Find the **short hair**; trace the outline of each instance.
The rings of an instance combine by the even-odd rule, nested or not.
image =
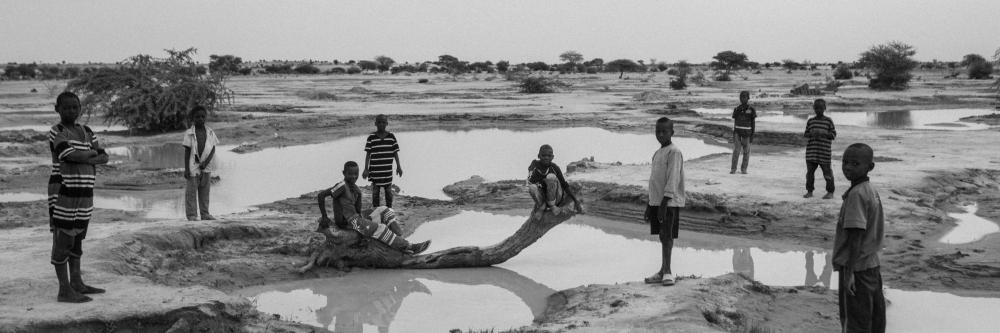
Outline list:
[[[388,120],[388,119],[387,115],[383,114],[379,114],[375,116],[375,120],[383,119]]]
[[[75,99],[79,102],[80,101],[79,97],[75,93],[68,91],[64,91],[57,96],[56,101],[56,106],[62,105],[62,101],[65,99],[71,98]]]
[[[855,143],[848,146],[845,150],[845,156],[847,151],[856,150],[865,155],[862,156],[869,158],[869,160],[874,160],[874,154],[873,150],[869,145],[862,143]]]
[[[739,95],[741,97],[745,96],[749,97],[750,93],[748,92],[750,91],[744,90],[740,92]]]
[[[814,100],[814,105],[818,103],[823,103],[821,104],[826,105],[826,101],[824,99],[820,98]]]
[[[539,152],[537,153],[541,154],[543,150],[547,149],[549,150],[553,150],[553,148],[548,144],[544,144],[539,147]]]
[[[666,117],[662,117],[657,120],[656,125],[658,126],[661,124],[665,123],[670,125],[672,129],[673,125],[673,121],[670,119]]]
[[[198,105],[196,105],[191,109],[189,113],[189,117],[193,117],[197,112],[205,112],[206,116],[208,115],[207,109],[202,106]]]
[[[357,168],[359,167],[357,163],[354,161],[347,161],[344,165],[344,166],[343,170],[345,171],[352,167]]]

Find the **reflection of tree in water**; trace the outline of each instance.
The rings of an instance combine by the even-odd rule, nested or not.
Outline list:
[[[733,255],[732,259],[733,267],[733,271],[737,273],[742,273],[751,279],[754,279],[754,262],[748,247],[737,247],[733,249]]]
[[[363,325],[377,326],[380,332],[387,332],[405,298],[416,291],[430,295],[431,291],[417,279],[432,280],[445,283],[467,285],[492,285],[509,291],[516,295],[529,307],[536,318],[544,312],[546,305],[546,297],[556,291],[515,272],[501,268],[489,268],[425,270],[407,270],[374,272],[370,274],[349,274],[342,277],[325,280],[320,284],[313,281],[306,285],[301,282],[284,285],[272,286],[271,290],[286,292],[307,288],[316,294],[326,296],[327,305],[315,311],[317,322],[323,327],[334,325],[333,332],[363,332]]]
[[[888,111],[884,112],[867,112],[867,125],[871,127],[886,128],[913,128],[913,123],[910,111]]]
[[[831,287],[832,265],[832,252],[827,252],[825,256],[825,264],[821,274],[817,277],[814,271],[814,255],[813,251],[807,251],[805,254],[806,262],[805,266],[806,270],[805,286],[813,286],[821,282],[827,288]]]

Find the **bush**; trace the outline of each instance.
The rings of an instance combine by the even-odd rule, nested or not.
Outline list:
[[[429,83],[429,80],[425,78],[422,78],[418,80],[418,83]]]
[[[875,89],[886,89],[899,90],[906,89],[912,76],[909,72],[917,66],[917,62],[911,58],[916,53],[912,46],[899,42],[888,42],[890,43],[873,46],[869,50],[864,52],[859,60],[859,64],[871,69],[875,72],[875,77],[869,81],[869,87]]]
[[[339,67],[332,67],[334,68],[330,68],[327,72],[329,74],[346,74],[347,72],[347,70],[343,68]]]
[[[275,64],[273,65],[268,65],[264,67],[265,71],[270,74],[289,74],[293,72],[292,65],[288,64],[284,64],[280,65]]]
[[[669,85],[671,89],[676,90],[682,90],[686,88],[687,86],[686,81],[685,83],[686,79],[687,78],[681,77],[680,78],[674,79],[669,82]]]
[[[731,81],[731,78],[728,72],[716,72],[713,78],[716,81]]]
[[[566,84],[560,81],[541,77],[526,77],[522,79],[518,85],[521,93],[553,93],[557,87],[567,86]]]
[[[299,74],[316,74],[320,73],[320,69],[315,66],[311,64],[303,64],[294,68],[294,72],[298,73]]]
[[[854,75],[851,71],[846,65],[842,64],[835,68],[833,75],[834,78],[840,80],[845,80],[852,79]]]
[[[238,71],[239,74],[244,75],[249,75],[252,73],[252,69],[248,67],[243,67],[245,68],[240,68]]]
[[[360,68],[356,67],[351,67],[347,69],[347,74],[356,74],[361,73],[362,70]]]
[[[677,76],[679,73],[679,71],[678,70],[674,68],[669,68],[666,73],[669,75]]]
[[[68,82],[67,90],[81,94],[84,111],[88,114],[101,113],[108,124],[122,124],[131,129],[166,131],[186,128],[189,111],[198,104],[211,111],[218,106],[231,100],[232,92],[224,86],[223,76],[216,74],[208,76],[198,74],[198,65],[191,59],[196,49],[190,48],[182,51],[168,50],[169,58],[160,59],[147,55],[137,55],[130,58],[121,66],[116,68],[102,68],[89,73],[85,73],[79,78]]]
[[[993,64],[985,60],[970,64],[968,68],[968,75],[970,79],[990,79],[993,72]]]
[[[323,91],[313,90],[302,90],[297,92],[296,91],[296,96],[300,97],[304,99],[313,100],[337,100],[337,97],[332,93]]]

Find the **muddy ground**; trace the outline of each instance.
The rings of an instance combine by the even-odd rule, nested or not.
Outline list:
[[[144,325],[164,330],[176,324],[191,329],[210,325],[248,331],[303,328],[255,312],[245,301],[225,294],[244,287],[287,280],[350,274],[330,268],[299,275],[292,270],[303,263],[310,244],[321,239],[312,231],[316,214],[314,193],[259,206],[259,211],[232,215],[213,223],[150,219],[137,212],[98,209],[86,245],[85,278],[112,291],[86,306],[54,303],[55,282],[46,259],[49,244],[44,201],[0,203],[0,228],[5,229],[0,267],[16,267],[0,271],[0,331],[70,328],[83,332],[124,330]],[[229,83],[237,94],[235,104],[213,115],[211,125],[224,143],[240,145],[241,152],[321,142],[371,132],[372,114],[391,113],[390,130],[497,128],[525,130],[586,126],[631,133],[649,133],[654,119],[666,115],[678,121],[678,135],[701,138],[723,144],[728,141],[730,120],[699,116],[690,110],[697,107],[732,108],[739,90],[750,89],[755,107],[790,114],[808,113],[813,96],[788,96],[789,87],[819,79],[804,72],[767,71],[743,81],[717,82],[683,91],[668,90],[666,74],[633,75],[626,81],[610,75],[560,75],[570,86],[555,94],[526,95],[498,76],[425,76],[432,84],[416,84],[418,76],[311,76],[235,78]],[[955,224],[946,214],[965,202],[979,202],[979,215],[1000,222],[1000,155],[992,147],[1000,141],[998,128],[969,132],[890,130],[839,126],[834,156],[855,141],[873,145],[879,158],[871,178],[882,194],[888,224],[882,270],[887,284],[899,289],[932,290],[971,296],[1000,296],[1000,245],[996,235],[965,245],[943,245],[936,240]],[[660,297],[635,284],[581,287],[559,293],[566,301],[553,303],[545,319],[529,329],[599,331],[603,328],[666,328],[696,331],[736,331],[753,324],[788,331],[826,331],[836,326],[835,305],[823,290],[774,289],[764,298],[751,281],[727,277],[681,281],[679,295]],[[729,154],[706,156],[684,164],[691,199],[683,214],[682,229],[830,248],[839,200],[802,199],[804,164],[800,124],[759,123],[749,175],[729,175]],[[986,81],[938,79],[938,73],[928,72],[906,92],[872,92],[857,80],[826,96],[831,110],[846,111],[989,107],[995,98]],[[587,213],[628,223],[641,223],[649,165],[622,165],[566,160],[569,179],[584,200]],[[462,209],[503,211],[531,204],[518,181],[485,181],[473,178],[445,188],[453,202],[402,196],[397,200],[408,233],[422,222],[454,214]],[[4,192],[40,192],[48,178],[48,153],[44,136],[32,131],[0,131],[0,181]],[[146,170],[132,163],[100,166],[96,190],[179,191],[184,183],[177,170]],[[0,118],[5,126],[51,123],[57,119],[46,96],[23,93],[38,82],[17,82],[0,87]],[[127,133],[119,131],[100,135],[105,146],[151,146],[180,141],[181,133]],[[677,306],[677,313],[649,313],[644,309],[666,304]],[[838,197],[847,186],[834,161]],[[566,305],[609,303],[608,309]],[[336,97],[318,99],[316,92],[328,92]],[[988,116],[962,121],[991,122]]]

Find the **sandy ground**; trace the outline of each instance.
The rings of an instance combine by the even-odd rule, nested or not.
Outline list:
[[[86,244],[85,279],[112,291],[87,306],[54,303],[56,284],[47,259],[49,243],[44,202],[0,203],[4,255],[0,259],[0,282],[0,331],[75,327],[79,331],[115,331],[143,324],[164,329],[174,325],[227,325],[249,331],[272,330],[274,326],[299,329],[250,311],[245,301],[225,294],[238,288],[286,280],[346,274],[327,268],[302,276],[291,273],[318,234],[312,233],[315,198],[307,195],[264,205],[259,212],[228,216],[224,222],[210,223],[146,219],[134,212],[98,210]],[[679,121],[678,134],[726,142],[717,127],[731,122],[701,118],[688,110],[699,107],[732,108],[739,90],[751,90],[756,108],[793,114],[808,113],[812,97],[787,95],[792,85],[823,80],[808,72],[765,71],[734,82],[717,82],[683,91],[669,91],[665,74],[634,74],[624,81],[613,75],[565,75],[558,77],[572,85],[559,94],[522,95],[500,76],[308,76],[233,78],[229,84],[237,93],[235,104],[214,115],[210,124],[227,143],[245,143],[246,151],[321,142],[370,132],[372,114],[393,113],[392,130],[495,128],[539,129],[574,126],[594,126],[621,132],[650,133],[653,119],[665,114]],[[888,221],[883,274],[893,288],[944,291],[964,295],[997,297],[1000,290],[1000,235],[965,245],[945,245],[935,241],[955,223],[946,216],[964,202],[980,202],[979,216],[1000,221],[1000,153],[991,147],[1000,141],[1000,130],[965,132],[887,130],[839,126],[834,159],[853,141],[871,144],[880,158],[871,178],[882,194]],[[840,200],[803,199],[804,150],[797,138],[801,124],[758,124],[762,140],[755,146],[749,175],[728,175],[729,155],[709,156],[686,163],[685,170],[692,203],[684,213],[684,229],[829,247]],[[566,302],[550,304],[551,315],[535,329],[575,326],[577,330],[605,331],[598,328],[666,328],[696,331],[733,331],[757,322],[789,331],[828,331],[833,320],[828,294],[804,290],[776,292],[779,296],[762,297],[736,276],[680,282],[684,293],[664,298],[636,283],[607,287],[589,286],[561,292]],[[985,81],[939,79],[944,73],[920,72],[910,91],[874,93],[855,80],[827,98],[831,110],[848,111],[990,107],[995,97]],[[581,162],[568,177],[584,198],[589,213],[629,223],[640,220],[649,165],[611,165]],[[403,197],[399,200],[409,232],[423,221],[453,214],[459,209],[502,210],[526,205],[529,199],[515,183],[470,180],[445,189],[456,200],[449,202]],[[46,142],[36,132],[0,130],[0,182],[4,192],[39,191],[48,177]],[[44,82],[5,82],[0,88],[0,123],[2,127],[54,123],[56,119]],[[181,179],[169,170],[144,170],[128,164],[100,168],[97,190],[173,191],[182,187]],[[151,145],[180,141],[181,132],[129,135],[122,132],[101,135],[106,146]],[[849,186],[833,162],[839,196]],[[333,93],[335,99],[308,99],[316,91]],[[698,312],[708,304],[719,305],[713,316]],[[610,304],[572,309],[566,304]],[[606,308],[618,298],[630,305]],[[679,309],[667,314],[649,311],[666,308]],[[430,84],[416,84],[418,78],[430,78]],[[27,93],[33,86],[43,93]]]

